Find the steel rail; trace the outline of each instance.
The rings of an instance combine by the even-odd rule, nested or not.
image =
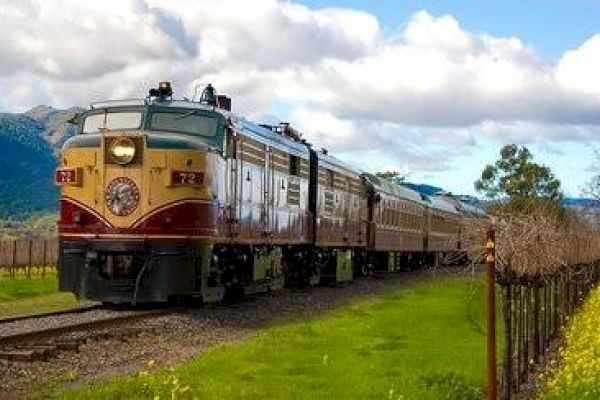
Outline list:
[[[56,327],[39,329],[37,330],[1,336],[0,337],[0,346],[12,345],[28,341],[44,339],[53,336],[85,330],[92,328],[98,329],[108,327],[111,325],[123,322],[129,322],[139,320],[146,318],[164,315],[175,312],[173,308],[168,309],[162,309],[136,312],[133,314],[121,315],[89,321]]]
[[[71,309],[32,314],[27,314],[4,317],[0,318],[0,325],[7,323],[17,322],[22,320],[33,319],[56,316],[64,315],[69,314],[76,314],[103,308],[105,307],[101,304],[92,304],[86,306],[76,307]]]

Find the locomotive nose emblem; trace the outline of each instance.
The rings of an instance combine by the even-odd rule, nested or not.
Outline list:
[[[137,186],[134,181],[126,177],[119,177],[112,180],[107,187],[105,197],[108,208],[114,215],[121,216],[126,216],[132,213],[138,206],[140,194]]]

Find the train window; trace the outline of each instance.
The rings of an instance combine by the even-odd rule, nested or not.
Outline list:
[[[216,118],[200,115],[195,110],[184,112],[152,112],[149,130],[167,131],[184,133],[209,137],[213,137],[216,135],[218,122]]]
[[[141,111],[139,112],[106,112],[87,116],[84,121],[83,128],[83,133],[89,133],[107,130],[116,130],[139,129],[141,125],[142,115]]]
[[[300,161],[299,157],[294,155],[290,155],[289,158],[289,171],[290,175],[298,176],[299,175],[299,171]]]
[[[333,188],[334,184],[334,172],[331,170],[327,169],[326,172],[326,186],[329,188]]]

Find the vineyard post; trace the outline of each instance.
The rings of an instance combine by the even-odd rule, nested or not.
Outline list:
[[[512,293],[513,289],[511,283],[504,281],[502,285],[503,293],[503,309],[502,309],[504,324],[504,360],[503,379],[501,387],[501,400],[510,400],[511,396],[511,391],[513,384],[513,371],[512,367],[513,361],[513,341],[512,300]]]
[[[486,323],[487,339],[487,400],[497,400],[497,377],[496,354],[496,317],[495,284],[495,236],[494,225],[493,220],[487,231],[486,238],[486,255],[485,259],[486,275],[486,315],[487,319]]]
[[[538,363],[541,355],[540,347],[541,349],[540,328],[540,312],[541,305],[540,286],[539,277],[535,277],[532,283],[533,295],[533,356],[533,360]]]
[[[17,253],[17,242],[18,241],[14,240],[12,242],[12,254],[11,263],[10,274],[11,278],[14,278],[15,276],[15,269]]]
[[[48,265],[47,260],[47,241],[44,237],[43,242],[43,252],[42,271],[42,277],[45,278],[46,273],[46,269]]]
[[[26,269],[26,274],[27,278],[31,278],[31,271],[33,259],[33,253],[32,255],[33,249],[33,240],[30,239],[28,242],[28,263]]]

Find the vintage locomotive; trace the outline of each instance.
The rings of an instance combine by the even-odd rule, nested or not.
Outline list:
[[[78,133],[64,144],[55,178],[61,189],[59,232],[59,289],[75,293],[78,297],[110,303],[165,302],[177,297],[197,296],[207,303],[221,300],[228,293],[279,290],[287,284],[302,285],[344,281],[379,270],[392,271],[436,263],[461,255],[462,214],[459,200],[437,196],[425,196],[408,188],[360,171],[303,141],[297,131],[285,123],[273,126],[255,124],[230,111],[231,100],[207,85],[198,100],[173,100],[171,84],[163,82],[144,99],[97,103],[77,117]]]

